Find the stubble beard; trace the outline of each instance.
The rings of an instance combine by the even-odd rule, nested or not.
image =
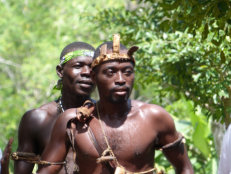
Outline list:
[[[108,101],[111,103],[115,104],[119,104],[126,103],[128,101],[130,94],[130,90],[125,94],[127,95],[121,96],[115,96],[111,90],[110,94],[112,94],[108,97]]]

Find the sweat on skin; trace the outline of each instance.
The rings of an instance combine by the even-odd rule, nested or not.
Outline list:
[[[87,127],[82,126],[85,124],[79,122],[75,122],[73,130],[75,149],[77,153],[76,163],[78,164],[81,174],[96,173],[112,173],[120,171],[124,173],[127,171],[132,172],[141,172],[152,173],[153,166],[154,162],[155,150],[160,147],[170,144],[178,140],[180,134],[176,130],[174,122],[170,115],[160,106],[149,104],[136,100],[130,100],[129,97],[133,87],[134,77],[134,64],[129,57],[125,59],[126,56],[120,56],[120,54],[128,54],[129,51],[120,43],[119,52],[114,52],[114,42],[107,42],[98,47],[95,52],[94,57],[97,61],[91,72],[91,79],[96,83],[100,99],[96,104],[92,115],[92,119],[87,123]],[[42,159],[48,161],[63,161],[70,147],[66,133],[67,124],[71,118],[75,118],[76,114],[76,109],[69,109],[58,118],[54,127],[50,141],[42,155]],[[179,143],[175,146],[163,150],[163,153],[174,167],[177,174],[192,174],[193,170],[187,155],[187,151],[183,143]],[[102,151],[109,150],[108,155],[116,157],[107,164],[95,162],[102,156],[99,152],[89,136],[89,128],[91,130]],[[41,166],[38,173],[55,173],[60,170],[60,166]],[[120,57],[108,60],[107,55],[113,57],[112,53],[116,53]],[[100,48],[106,44],[108,49],[102,53]],[[99,57],[102,56],[103,62]]]

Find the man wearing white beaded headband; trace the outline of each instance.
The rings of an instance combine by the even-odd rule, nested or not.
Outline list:
[[[60,162],[64,160],[69,147],[73,144],[73,146],[77,152],[77,156],[76,161],[79,167],[79,173],[89,173],[104,174],[113,173],[117,174],[148,173],[155,173],[154,160],[155,150],[161,149],[164,154],[174,167],[177,174],[192,174],[193,170],[187,155],[187,151],[183,142],[183,136],[176,131],[174,123],[170,115],[164,109],[159,106],[128,99],[132,90],[134,79],[134,69],[135,63],[133,54],[139,47],[133,47],[128,50],[120,42],[119,35],[114,35],[113,42],[106,42],[99,46],[95,51],[91,74],[92,80],[96,83],[98,90],[100,99],[94,106],[90,115],[90,119],[85,122],[72,121],[71,123],[73,142],[68,144],[66,129],[69,124],[76,116],[76,109],[71,109],[63,113],[61,117],[56,122],[49,144],[42,155],[42,159],[51,162]],[[60,170],[60,166],[51,165],[49,166],[41,166],[39,173],[55,173]]]

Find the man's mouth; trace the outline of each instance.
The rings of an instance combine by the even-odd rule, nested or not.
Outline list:
[[[90,88],[94,85],[93,84],[91,81],[85,80],[83,80],[81,81],[76,82],[82,87],[85,88]]]
[[[115,91],[114,92],[118,95],[126,95],[128,91],[128,88],[117,88],[113,90]]]
[[[116,91],[114,92],[118,95],[126,95],[127,91]]]

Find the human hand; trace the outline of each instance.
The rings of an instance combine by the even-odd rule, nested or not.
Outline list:
[[[94,110],[94,104],[90,101],[88,100],[84,102],[83,106],[80,107],[76,109],[76,117],[79,122],[85,123],[90,116],[91,118],[92,113]]]
[[[3,155],[1,161],[1,174],[9,174],[9,164],[11,151],[13,140],[13,138],[10,138],[4,150]]]

